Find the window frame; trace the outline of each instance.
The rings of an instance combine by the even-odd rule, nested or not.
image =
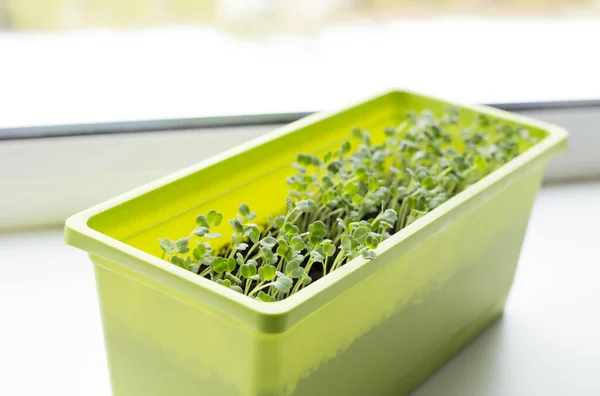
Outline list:
[[[14,229],[61,225],[69,215],[157,178],[175,171],[310,114],[311,112],[244,115],[224,117],[143,120],[124,122],[37,126],[0,129],[0,231]],[[600,100],[579,101],[491,104],[491,106],[559,124],[570,131],[569,143],[570,149],[550,163],[545,174],[545,182],[571,182],[583,179],[600,178],[600,134],[596,133],[596,126],[600,124]]]

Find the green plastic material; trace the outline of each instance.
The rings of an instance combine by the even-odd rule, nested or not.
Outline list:
[[[321,153],[342,143],[356,124],[382,136],[383,127],[400,124],[406,110],[430,108],[439,112],[451,103],[404,91],[392,91],[341,111],[310,116],[239,147],[137,189],[67,219],[65,241],[90,253],[95,269],[113,392],[117,396],[164,396],[371,395],[396,395],[408,393],[502,313],[513,279],[532,204],[549,157],[566,147],[567,132],[561,128],[483,106],[458,106],[466,123],[476,110],[528,128],[542,140],[520,156],[380,244],[373,262],[358,258],[283,301],[272,303],[256,301],[160,259],[158,237],[176,238],[186,233],[197,215],[215,207],[229,219],[243,200],[265,220],[269,215],[283,213],[290,165],[299,152]],[[224,224],[219,231],[225,236],[231,233]]]

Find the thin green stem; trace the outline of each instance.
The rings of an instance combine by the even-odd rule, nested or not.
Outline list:
[[[302,287],[303,283],[302,281],[306,275],[308,275],[314,261],[311,259],[310,259],[305,268],[305,275],[304,274],[302,278],[299,278],[291,294],[293,294],[295,293]]]
[[[257,292],[264,289],[269,287],[273,285],[272,281],[271,283],[264,284],[264,281],[262,281],[252,290],[248,296],[251,296]]]
[[[453,168],[449,166],[450,167],[445,168],[436,178],[437,181],[439,181],[444,177],[450,173],[453,169]]]
[[[324,219],[328,219],[335,215],[343,213],[347,209],[342,207],[343,208],[339,208],[331,212],[322,218],[324,221]]]
[[[331,272],[338,268],[343,260],[345,256],[345,251],[341,249],[340,250],[334,261],[330,270],[330,272]]]
[[[250,256],[250,255],[260,244],[257,242],[249,249],[244,258],[245,263],[246,262]]]
[[[250,279],[246,279],[246,282],[244,292],[245,295],[248,295],[249,290],[251,285],[253,281]]]

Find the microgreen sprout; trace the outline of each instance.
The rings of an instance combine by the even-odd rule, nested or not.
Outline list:
[[[215,210],[197,216],[195,227],[188,236],[177,240],[161,239],[159,243],[163,259],[242,294],[266,302],[280,301],[354,259],[373,260],[380,243],[425,215],[532,146],[538,141],[528,130],[503,123],[487,115],[477,114],[470,126],[461,128],[459,109],[451,108],[437,119],[432,111],[409,112],[399,125],[386,127],[376,139],[366,130],[356,127],[351,130],[351,138],[334,151],[328,151],[321,156],[299,153],[293,165],[295,173],[286,179],[290,189],[286,202],[286,212],[270,217],[268,224],[254,224],[256,215],[246,203],[241,204],[235,217],[228,220],[232,230],[231,242],[215,251],[209,241],[223,236],[214,230],[223,223],[223,215]]]

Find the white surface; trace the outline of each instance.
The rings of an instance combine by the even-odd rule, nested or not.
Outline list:
[[[198,162],[249,140],[275,128],[274,126],[258,126],[178,131],[69,137],[65,138],[35,139],[0,141],[0,230],[62,224],[68,216],[165,175]]]
[[[249,113],[326,110],[393,87],[404,87],[468,103],[598,98],[600,94],[600,58],[590,45],[600,34],[600,19],[586,18],[539,19],[493,19],[458,17],[384,22],[363,21],[348,25],[333,25],[312,36],[274,35],[258,39],[230,35],[211,28],[185,28],[177,27],[136,31],[97,31],[45,34],[0,32],[0,127],[103,121],[166,118]]]
[[[600,378],[597,374],[600,357],[600,287],[600,246],[598,239],[600,183],[545,187],[540,193],[535,205],[515,283],[507,304],[504,317],[416,391],[415,396],[496,396],[567,395],[590,396],[600,394]],[[110,394],[92,267],[85,254],[63,244],[61,229],[44,230],[0,235],[0,395],[91,396],[106,396]]]

